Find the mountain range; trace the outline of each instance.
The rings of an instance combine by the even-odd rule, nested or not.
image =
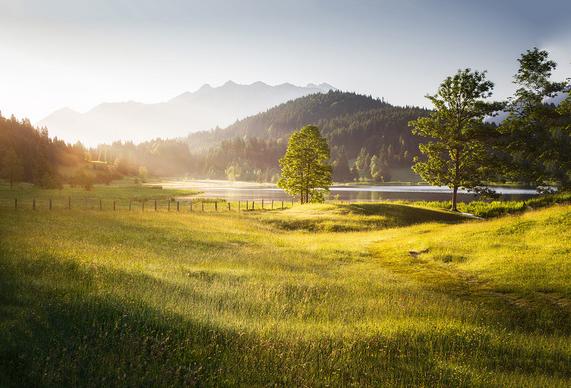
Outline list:
[[[197,131],[218,127],[225,127],[242,118],[261,112],[284,102],[315,93],[325,93],[336,88],[326,83],[298,86],[288,83],[273,86],[262,82],[257,82],[247,85],[229,81],[216,88],[206,84],[195,91],[183,93],[165,102],[150,104],[134,102],[103,103],[84,113],[77,112],[67,107],[54,112],[37,123],[41,127],[47,127],[51,135],[70,142],[80,141],[91,146],[101,143],[109,143],[119,140],[128,140],[139,142],[159,137],[166,138],[182,137]]]

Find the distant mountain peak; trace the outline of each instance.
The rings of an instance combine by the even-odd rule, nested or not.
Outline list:
[[[337,90],[337,88],[327,83],[322,83],[318,85],[319,88],[329,90]]]
[[[322,91],[323,92],[327,92],[331,90],[338,90],[335,87],[327,83],[323,83],[317,84],[313,83],[309,83],[305,86],[308,88],[318,89]]]
[[[68,107],[64,107],[62,108],[57,110],[52,113],[53,114],[55,114],[66,113],[64,114],[71,113],[75,114],[80,113]]]
[[[139,103],[133,101],[110,103],[102,103],[81,114],[68,108],[60,109],[42,120],[38,124],[46,127],[55,135],[68,141],[80,140],[89,145],[94,145],[98,142],[111,142],[115,140],[132,140],[137,142],[159,137],[177,137],[184,136],[191,132],[230,125],[239,119],[262,112],[282,103],[311,94],[329,91],[332,87],[326,83],[315,86],[299,86],[289,83],[271,85],[258,81],[248,84],[241,84],[229,80],[220,86],[203,85],[194,92],[187,91],[165,102],[150,104]]]
[[[211,85],[208,83],[206,83],[202,85],[197,91],[197,92],[206,90],[210,90],[213,89]],[[188,91],[187,93],[189,93]]]
[[[63,107],[53,112],[49,115],[45,119],[52,118],[67,117],[80,115],[80,113],[68,107]]]

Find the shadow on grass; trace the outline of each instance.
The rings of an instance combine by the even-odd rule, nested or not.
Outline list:
[[[490,372],[515,372],[526,378],[527,374],[548,378],[571,378],[569,354],[538,346],[530,350],[514,348],[491,339],[483,329],[470,327],[445,331],[404,331],[390,337],[373,331],[369,336],[353,336],[334,338],[325,336],[309,339],[276,333],[245,333],[170,313],[134,297],[139,287],[173,287],[168,283],[148,276],[89,269],[47,254],[40,258],[30,259],[16,252],[0,248],[0,313],[0,386],[94,386],[253,385],[415,385],[446,386],[471,385],[482,379],[492,382]],[[446,366],[449,359],[454,363],[463,363],[463,368],[457,369]],[[114,286],[127,290],[120,299]],[[482,367],[487,369],[483,375],[477,375]]]
[[[467,220],[464,216],[455,213],[439,210],[411,206],[399,204],[383,203],[353,203],[355,204],[339,205],[342,207],[348,208],[352,214],[371,215],[380,215],[397,218],[403,218],[402,225],[410,225],[423,222],[448,222],[453,223]]]
[[[421,223],[433,222],[446,223],[456,223],[468,220],[462,215],[435,209],[417,207],[399,204],[381,203],[355,203],[353,204],[345,204],[309,205],[304,208],[299,207],[277,213],[260,214],[258,218],[263,222],[268,223],[278,228],[286,230],[295,230],[337,232],[372,230],[408,226]]]

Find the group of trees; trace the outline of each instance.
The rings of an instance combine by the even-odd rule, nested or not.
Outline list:
[[[61,188],[63,184],[77,185],[90,189],[94,183],[108,183],[126,174],[123,168],[123,163],[104,163],[93,157],[93,150],[86,149],[81,143],[69,144],[57,138],[49,138],[47,128],[34,128],[27,119],[19,120],[14,117],[5,118],[0,115],[0,178],[8,182],[11,188],[18,182],[27,182],[45,188]]]
[[[348,92],[332,91],[328,93],[310,95],[287,102],[262,113],[243,119],[224,129],[219,129],[191,134],[187,139],[190,149],[198,156],[208,154],[208,176],[223,177],[226,170],[232,173],[234,170],[249,171],[246,179],[259,180],[275,180],[279,172],[278,158],[284,153],[288,138],[294,130],[310,123],[320,128],[320,132],[327,140],[330,146],[334,180],[339,181],[368,180],[390,180],[391,170],[398,167],[411,167],[413,156],[418,154],[419,138],[411,133],[408,125],[409,121],[429,114],[428,110],[415,107],[399,107],[391,105],[383,100]],[[254,147],[236,152],[234,142],[251,142],[265,148],[265,153],[260,156]],[[357,158],[368,158],[367,166]]]
[[[216,179],[223,179],[257,181],[277,181],[279,174],[278,158],[285,152],[285,145],[282,141],[265,140],[257,138],[235,138],[223,141],[220,145],[209,149],[192,152],[188,143],[179,139],[157,139],[137,144],[130,142],[115,142],[109,145],[100,145],[90,150],[89,155],[92,160],[98,160],[115,166],[124,175],[136,176],[143,167],[149,175],[158,176],[186,176]]]
[[[520,67],[513,80],[518,87],[513,98],[506,102],[490,102],[494,84],[486,78],[486,73],[468,69],[460,70],[454,75],[446,78],[439,87],[436,94],[428,97],[435,107],[430,115],[410,122],[414,133],[428,140],[419,146],[424,158],[417,159],[413,169],[426,181],[436,185],[446,185],[452,189],[452,210],[456,210],[457,194],[459,187],[477,191],[486,191],[486,183],[510,180],[521,182],[536,186],[553,185],[565,190],[571,186],[571,100],[569,96],[559,105],[550,103],[551,99],[564,93],[568,86],[566,82],[552,82],[550,77],[557,64],[548,58],[548,53],[535,48],[523,54],[519,60]],[[484,119],[500,112],[507,114],[507,118],[497,125]]]
[[[401,146],[401,152],[394,153],[391,142],[387,145],[383,143],[377,153],[370,154],[366,147],[362,147],[351,165],[344,154],[338,159],[334,161],[334,175],[336,180],[341,181],[351,181],[355,180],[362,181],[385,182],[391,180],[391,175],[390,171],[391,167],[410,163],[411,159],[409,151],[404,149],[404,141],[401,136],[398,141]]]
[[[276,182],[279,177],[279,172],[278,159],[284,154],[286,146],[285,142],[281,139],[276,140],[270,139],[263,139],[256,137],[238,137],[224,141],[220,145],[209,150],[203,154],[195,154],[200,162],[195,167],[192,173],[199,176],[205,176],[211,178],[264,182]]]
[[[88,150],[88,156],[91,161],[98,161],[113,167],[119,173],[124,176],[135,176],[145,180],[147,175],[162,176],[179,176],[188,174],[189,170],[197,164],[198,160],[191,155],[187,144],[181,140],[173,139],[157,139],[145,142],[138,144],[131,142],[124,142],[118,141],[111,144],[103,144]]]
[[[84,158],[84,150],[57,139],[50,139],[46,129],[35,129],[28,120],[19,120],[14,117],[5,118],[0,115],[0,178],[7,180],[11,187],[18,182],[29,182],[45,188],[55,188],[60,187],[64,180],[61,170],[75,165]]]

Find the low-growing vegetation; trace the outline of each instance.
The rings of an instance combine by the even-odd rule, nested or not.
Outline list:
[[[257,215],[258,219],[282,229],[289,230],[324,231],[335,232],[372,230],[403,226],[427,222],[437,222],[450,223],[459,222],[467,219],[462,215],[436,209],[425,208],[395,203],[386,202],[384,203],[353,203],[345,204],[341,203],[313,204],[293,207],[278,213],[264,213]]]
[[[571,206],[564,205],[488,221],[473,220],[436,209],[390,204],[323,204],[276,211],[170,213],[0,210],[0,385],[134,385],[159,386],[182,385],[278,385],[567,386],[571,383],[570,272],[568,235]]]
[[[146,200],[157,199],[163,199],[172,197],[198,194],[198,192],[193,190],[185,190],[164,188],[158,185],[146,184],[140,184],[131,179],[126,178],[111,185],[94,185],[92,189],[88,191],[81,187],[65,185],[58,189],[45,189],[29,184],[21,183],[11,189],[8,184],[0,182],[0,199],[10,200],[14,198],[30,199],[35,198],[41,199],[50,198],[66,198],[70,197],[77,198],[120,199]]]
[[[563,193],[544,195],[526,200],[508,201],[484,201],[458,202],[458,210],[461,212],[472,214],[478,217],[487,218],[495,217],[508,214],[520,213],[526,210],[530,210],[542,208],[556,204],[566,204],[571,203],[571,192],[563,192]],[[441,209],[450,209],[451,205],[451,201],[418,201],[414,202],[400,201],[396,201],[396,203],[411,204],[418,206],[422,206]]]

